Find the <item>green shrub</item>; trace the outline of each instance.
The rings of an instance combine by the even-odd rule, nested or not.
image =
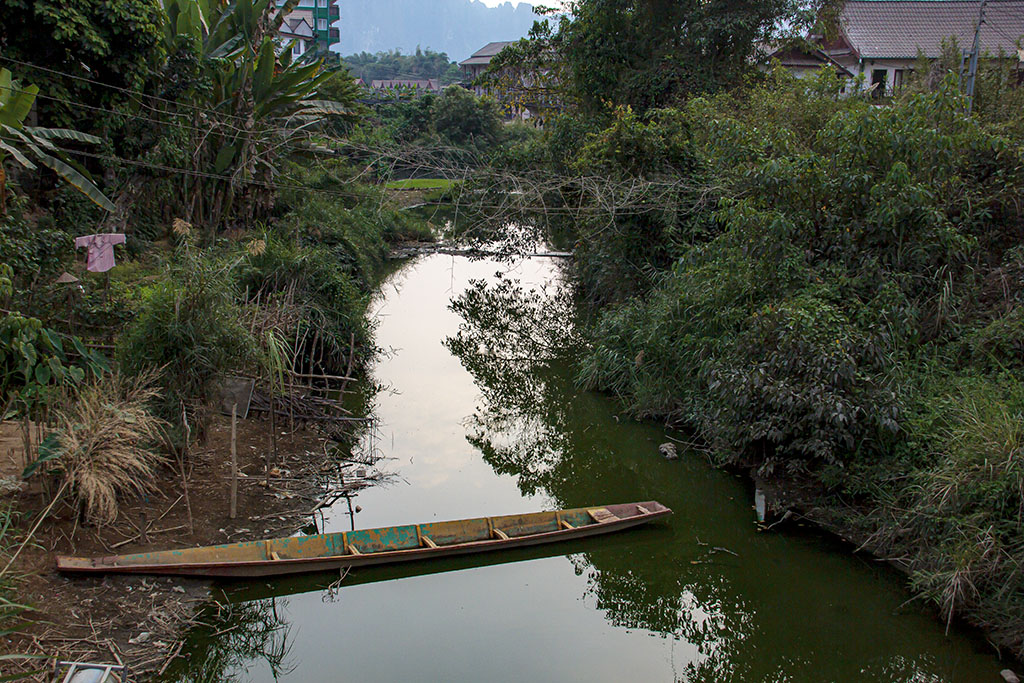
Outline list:
[[[243,257],[234,276],[239,290],[247,292],[249,305],[259,301],[261,307],[274,309],[282,313],[279,317],[288,322],[287,328],[275,330],[281,338],[299,346],[297,350],[309,367],[330,374],[343,374],[349,362],[349,351],[354,342],[355,350],[364,353],[371,347],[370,330],[364,316],[369,297],[366,287],[361,287],[352,267],[333,250],[326,247],[300,246],[272,231],[264,231],[260,249]]]
[[[1024,480],[1024,392],[1018,376],[1006,373],[990,377],[940,371],[925,377],[911,399],[906,424],[908,440],[920,451],[908,469],[887,480],[873,475],[883,489],[877,497],[886,502],[882,519],[892,518],[892,523],[881,523],[878,517],[868,519],[881,551],[903,557],[911,569],[914,588],[935,602],[947,619],[966,613],[1008,641],[1024,645],[1020,624],[1024,623]]]
[[[131,377],[157,372],[156,381],[164,389],[158,412],[180,431],[184,429],[182,410],[199,424],[189,425],[194,431],[200,428],[203,408],[209,402],[215,379],[222,374],[245,369],[255,363],[255,346],[245,325],[231,273],[231,265],[208,254],[200,254],[187,244],[178,250],[163,280],[143,291],[138,314],[119,338],[116,351],[122,372]]]

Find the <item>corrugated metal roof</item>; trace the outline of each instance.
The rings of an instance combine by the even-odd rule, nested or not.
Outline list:
[[[863,58],[916,58],[919,48],[930,58],[940,57],[942,40],[953,35],[961,48],[971,48],[979,15],[980,1],[933,0],[847,0],[840,17],[842,31],[850,44]],[[986,6],[986,17],[981,33],[981,51],[996,55],[1001,49],[1010,56],[1018,52],[1017,42],[1024,36],[1024,0],[989,0]]]

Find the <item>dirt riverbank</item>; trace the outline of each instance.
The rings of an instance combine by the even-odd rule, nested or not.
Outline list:
[[[267,485],[264,462],[271,447],[269,424],[255,420],[239,420],[237,443],[239,471],[237,518],[229,518],[230,454],[230,418],[218,416],[211,421],[206,445],[195,448],[184,478],[173,462],[159,473],[154,492],[144,498],[125,502],[114,524],[103,527],[82,526],[75,511],[65,504],[56,505],[16,564],[19,598],[37,610],[27,616],[32,624],[20,635],[0,640],[0,653],[38,654],[51,658],[45,665],[50,673],[58,659],[130,665],[133,680],[146,680],[163,671],[179,654],[183,639],[200,605],[210,597],[208,581],[134,576],[85,578],[61,576],[54,569],[55,554],[94,556],[213,544],[288,535],[312,523],[314,509],[323,503],[325,496],[337,495],[336,475],[340,469],[356,465],[338,461],[318,432],[308,429],[278,432],[278,457]],[[42,511],[50,500],[44,492],[24,492],[15,497],[16,510]],[[378,473],[363,466],[344,479],[348,488],[371,484]],[[39,662],[22,662],[20,670],[39,669]],[[51,680],[45,671],[28,680]],[[33,520],[25,513],[21,525],[28,528]]]

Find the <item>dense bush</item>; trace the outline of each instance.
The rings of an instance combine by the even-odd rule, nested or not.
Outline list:
[[[966,341],[971,353],[1012,365],[1020,331],[1015,309],[996,315],[969,306],[980,273],[1003,262],[1009,235],[1022,235],[1022,222],[1012,196],[1024,185],[1020,149],[962,114],[960,97],[946,88],[889,108],[864,108],[857,100],[845,104],[829,96],[824,75],[804,108],[818,113],[796,117],[788,130],[766,94],[756,90],[741,98],[754,106],[740,109],[731,94],[712,107],[701,99],[675,117],[653,117],[645,127],[678,132],[677,147],[698,156],[684,168],[710,174],[728,190],[713,213],[707,244],[678,223],[662,232],[636,236],[646,248],[631,265],[637,274],[663,271],[659,247],[677,262],[669,272],[652,278],[653,290],[604,314],[583,372],[586,383],[625,395],[639,414],[668,412],[684,418],[737,457],[819,459],[832,465],[859,454],[882,454],[900,428],[899,405],[893,390],[922,344]],[[579,163],[636,177],[645,168],[635,158],[652,158],[652,169],[665,168],[663,147],[648,134],[642,147],[622,141],[620,119],[594,140],[615,140],[602,152],[593,141],[585,147]],[[579,269],[622,281],[621,264],[585,246]],[[603,241],[624,240],[635,234],[636,221],[626,221]],[[757,132],[767,119],[775,131],[766,138]],[[784,94],[775,107],[793,106]]]
[[[158,413],[182,431],[186,428],[182,418],[195,422],[187,427],[198,431],[204,406],[210,398],[215,379],[226,372],[243,369],[254,362],[255,346],[243,319],[229,265],[211,255],[202,254],[186,243],[178,249],[163,280],[143,291],[141,304],[137,316],[126,328],[118,340],[117,357],[123,372],[129,377],[157,373],[155,380],[163,389]]]
[[[368,302],[368,293],[357,278],[363,273],[355,272],[326,247],[301,246],[267,230],[261,237],[261,246],[257,253],[246,254],[234,274],[239,290],[248,293],[247,304],[258,304],[262,309],[274,311],[281,323],[273,322],[272,327],[279,336],[300,347],[295,349],[308,364],[305,370],[313,369],[330,374],[343,374],[348,364],[350,347],[354,344],[357,351],[364,351],[370,347],[370,330],[363,316]]]
[[[948,78],[885,107],[869,106],[857,97],[841,98],[833,74],[799,82],[777,71],[761,86],[689,102],[682,109],[635,120],[620,110],[601,130],[577,142],[576,170],[656,186],[673,178],[704,188],[714,201],[694,202],[692,194],[658,195],[659,210],[605,224],[577,222],[577,271],[588,300],[600,302],[580,374],[584,385],[617,393],[637,416],[670,416],[711,442],[721,462],[755,466],[764,474],[798,474],[820,484],[820,509],[830,509],[829,492],[840,492],[856,505],[833,507],[841,524],[856,527],[878,552],[907,558],[915,588],[941,605],[945,614],[962,613],[999,630],[1005,643],[1024,644],[1024,574],[1019,559],[1024,548],[1024,454],[1021,437],[1024,342],[1024,267],[1019,246],[1024,236],[1024,216],[1018,199],[1024,188],[1024,156],[1011,114],[990,109],[969,117],[954,80]]]

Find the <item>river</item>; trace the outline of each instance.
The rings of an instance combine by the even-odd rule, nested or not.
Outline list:
[[[685,451],[677,462],[660,458],[657,447],[669,437],[661,425],[632,422],[619,416],[613,399],[575,390],[568,367],[548,364],[511,390],[489,385],[486,373],[470,373],[442,342],[458,330],[461,320],[447,305],[475,278],[513,277],[536,284],[558,280],[553,261],[541,257],[511,265],[434,254],[408,262],[386,280],[373,310],[379,321],[377,343],[387,351],[376,364],[373,378],[386,388],[375,397],[376,437],[362,447],[379,449],[395,480],[358,494],[357,528],[653,499],[675,510],[668,522],[574,544],[406,566],[360,569],[329,589],[336,575],[222,586],[188,643],[186,664],[170,673],[169,681],[311,681],[999,681],[1000,663],[976,632],[954,626],[950,632],[910,597],[896,573],[811,530],[757,531],[748,482],[710,467],[703,456]],[[328,531],[350,529],[347,506],[325,516]]]

